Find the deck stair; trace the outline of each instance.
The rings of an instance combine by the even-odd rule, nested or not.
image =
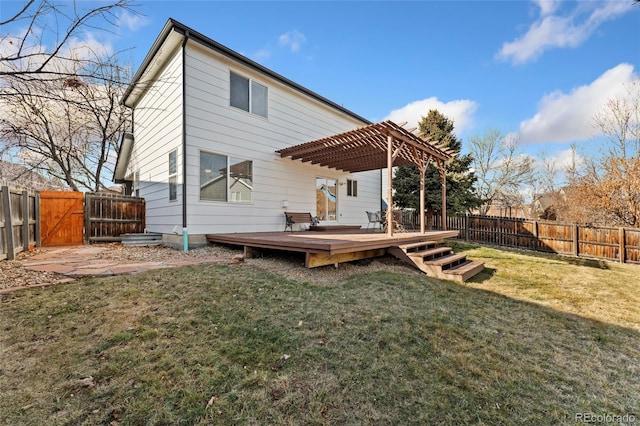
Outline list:
[[[483,262],[467,260],[466,255],[453,253],[452,248],[435,241],[426,241],[395,246],[386,249],[389,253],[402,260],[418,268],[429,276],[437,278],[463,282],[477,274],[483,270],[484,266]]]

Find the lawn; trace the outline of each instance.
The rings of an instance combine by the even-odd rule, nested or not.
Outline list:
[[[187,267],[126,276],[83,280],[75,283],[11,293],[0,299],[0,425],[81,424],[221,424],[292,425],[335,424],[537,424],[579,424],[588,416],[637,422],[640,417],[640,266],[607,263],[457,244],[456,249],[486,263],[487,270],[464,285],[427,278],[387,258],[365,265],[307,271],[304,275],[288,273],[300,266],[286,257],[246,264]]]

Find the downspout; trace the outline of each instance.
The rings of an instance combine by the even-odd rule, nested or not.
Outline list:
[[[139,189],[140,185],[139,180],[139,167],[137,173],[138,178],[137,183],[138,194],[136,195],[134,191],[135,191],[134,187],[136,183],[136,170],[134,170],[134,181],[129,184],[130,188],[129,195],[136,196],[139,196]],[[135,108],[131,107],[131,133],[134,138],[134,145],[135,143]],[[145,231],[146,229],[146,216],[145,218]],[[132,149],[133,152],[133,146]]]
[[[188,30],[186,30],[182,47],[182,125],[183,129],[182,138],[182,165],[183,170],[182,183],[183,187],[182,194],[182,224],[183,246],[183,251],[188,252],[189,248],[187,222],[187,140],[186,127],[187,129],[186,114],[186,46],[190,35]]]

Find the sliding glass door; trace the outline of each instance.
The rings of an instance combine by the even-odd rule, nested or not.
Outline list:
[[[337,221],[337,211],[336,207],[337,203],[337,181],[329,178],[316,178],[316,214],[320,219],[322,221]]]

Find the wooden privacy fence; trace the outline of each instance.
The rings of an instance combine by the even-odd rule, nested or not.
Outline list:
[[[459,238],[467,241],[485,244],[496,245],[589,258],[601,259],[626,263],[640,263],[640,228],[613,227],[584,225],[546,221],[537,221],[524,219],[473,215],[464,216],[448,216],[446,225],[448,230],[460,230]],[[442,229],[442,219],[438,216],[434,216],[433,229]]]
[[[57,191],[37,191],[20,189],[3,186],[0,191],[0,259],[14,259],[17,254],[32,247],[71,245],[99,242],[121,241],[121,234],[144,232],[146,208],[144,199],[136,197],[105,193],[88,193]]]
[[[104,193],[85,193],[85,239],[86,243],[100,242],[121,241],[121,234],[144,232],[145,226],[146,207],[144,198]]]
[[[39,237],[40,233],[39,228],[39,194],[35,191],[13,188],[6,186],[2,186],[0,193],[0,259],[15,259],[15,256],[22,251],[28,250],[30,246],[40,245]]]

